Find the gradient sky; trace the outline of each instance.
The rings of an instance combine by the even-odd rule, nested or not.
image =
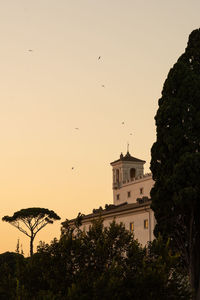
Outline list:
[[[119,158],[120,152],[126,153],[127,141],[130,145],[130,151],[133,156],[146,160],[145,172],[149,172],[150,150],[155,138],[155,130],[154,118],[163,84],[169,70],[184,51],[190,32],[200,26],[200,0],[71,0],[7,0],[0,2],[0,35],[1,39],[0,56],[0,137],[1,141],[0,156],[0,182],[1,218],[5,215],[11,215],[18,210],[29,207],[44,207],[55,211],[63,220],[75,217],[79,212],[90,213],[92,209],[112,202],[112,174],[110,162]],[[7,223],[0,221],[0,233],[1,239],[0,252],[15,251],[18,237],[27,256],[30,242],[27,237]],[[37,235],[35,247],[40,239],[49,242],[60,234],[60,220],[53,225],[49,225]]]

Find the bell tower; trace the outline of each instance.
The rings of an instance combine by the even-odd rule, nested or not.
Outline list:
[[[124,188],[131,183],[132,183],[138,178],[143,176],[144,174],[144,167],[145,161],[143,160],[138,159],[130,155],[129,151],[127,151],[126,155],[120,154],[120,158],[117,160],[110,163],[112,167],[113,175],[113,192],[114,204],[117,205],[127,201],[127,197],[123,196],[126,189],[128,194],[128,188]]]

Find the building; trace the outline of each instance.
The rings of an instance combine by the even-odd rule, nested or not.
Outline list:
[[[117,160],[111,163],[113,174],[113,201],[114,205],[118,205],[125,202],[130,203],[136,203],[138,198],[146,197],[150,198],[150,191],[153,185],[153,182],[151,173],[144,174],[144,167],[145,161],[136,158],[131,156],[129,152],[124,156],[121,152],[120,158]]]
[[[125,156],[121,153],[120,157],[118,160],[111,162],[113,174],[113,204],[109,205],[105,205],[105,209],[100,208],[98,209],[94,209],[92,213],[84,216],[82,223],[82,227],[87,231],[92,221],[100,216],[102,217],[104,226],[108,226],[114,219],[118,222],[122,222],[126,228],[134,233],[134,237],[143,245],[147,244],[148,241],[152,241],[154,237],[153,232],[155,225],[155,221],[154,214],[150,207],[151,202],[150,199],[150,192],[154,182],[151,173],[144,174],[144,167],[145,161],[132,157],[128,151]],[[69,221],[73,224],[74,220]]]

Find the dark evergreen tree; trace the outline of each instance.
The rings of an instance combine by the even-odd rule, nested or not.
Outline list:
[[[25,299],[25,294],[26,296],[22,282],[24,281],[24,277],[23,275],[25,271],[26,267],[26,263],[25,258],[21,254],[10,252],[6,252],[1,254],[0,255],[0,268],[1,272],[0,279],[0,299],[3,300],[8,300]]]
[[[155,118],[157,129],[157,139],[152,148],[151,170],[155,181],[155,185],[151,192],[152,202],[152,209],[154,210],[157,223],[155,230],[157,236],[159,232],[165,237],[169,237],[180,252],[186,269],[189,275],[192,288],[195,292],[194,299],[200,299],[200,29],[196,29],[190,34],[188,44],[184,52],[170,71],[163,87],[162,96],[159,100],[159,107]]]

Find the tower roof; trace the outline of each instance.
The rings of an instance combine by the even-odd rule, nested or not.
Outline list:
[[[128,150],[125,156],[121,153],[120,155],[120,159],[117,160],[110,163],[111,165],[118,162],[123,161],[128,161],[137,162],[144,163],[147,161],[141,160],[130,155],[129,151]]]

